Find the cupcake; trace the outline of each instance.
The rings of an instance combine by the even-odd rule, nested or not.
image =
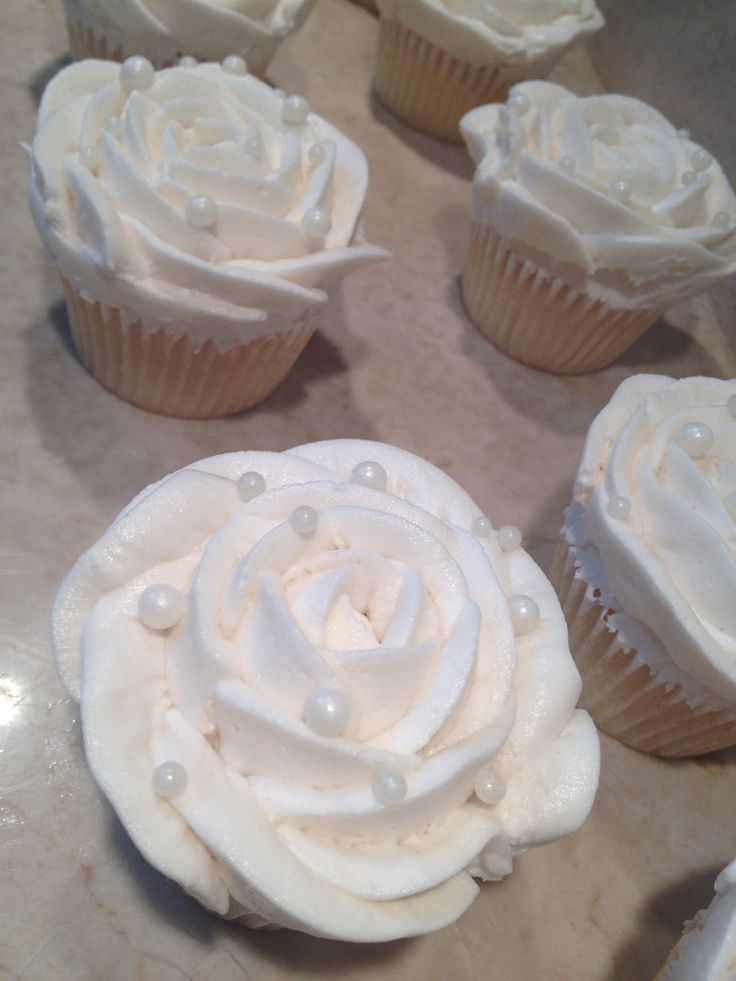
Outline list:
[[[122,64],[91,60],[74,64],[57,75],[45,91],[31,154],[30,204],[35,223],[62,276],[73,339],[82,362],[102,385],[136,405],[172,416],[206,418],[239,412],[263,399],[286,375],[320,321],[330,294],[347,272],[388,255],[363,241],[360,218],[367,185],[367,163],[360,149],[326,121],[311,113],[303,97],[282,95],[246,72],[241,59],[154,71],[147,59],[133,57]]]
[[[121,62],[133,55],[145,55],[157,68],[172,67],[184,56],[210,61],[220,61],[234,54],[247,60],[250,71],[262,75],[281,41],[304,22],[314,4],[314,0],[211,0],[107,0],[65,0],[65,9],[72,56],[76,61],[90,58],[111,59]]]
[[[380,23],[375,79],[376,92],[391,111],[406,124],[442,140],[461,142],[458,124],[465,113],[477,106],[505,99],[510,85],[523,79],[545,76],[569,45],[597,31],[605,23],[593,0],[466,0],[377,0]]]
[[[463,297],[471,321],[500,349],[523,363],[552,372],[573,373],[593,371],[611,363],[671,305],[699,294],[736,271],[736,198],[717,161],[653,109],[638,100],[614,94],[580,98],[560,86],[536,81],[515,86],[506,105],[484,106],[465,116],[460,126],[477,168],[474,179],[475,211],[469,253],[462,280]]]
[[[582,702],[602,730],[635,749],[668,757],[692,756],[736,744],[736,407],[736,382],[697,377],[677,381],[655,375],[636,375],[624,381],[592,425],[584,446],[552,574],[570,627],[570,646],[583,678]]]
[[[693,920],[686,922],[683,935],[660,972],[656,976],[655,981],[732,981],[736,974],[736,859],[722,871],[715,882],[715,897],[707,909],[699,911]]]
[[[57,595],[52,616],[58,669],[72,697],[79,700],[88,766],[146,859],[213,911],[251,926],[282,926],[341,940],[374,942],[429,932],[455,921],[478,894],[476,879],[497,880],[508,874],[519,851],[573,832],[586,818],[598,783],[598,736],[587,714],[575,709],[581,683],[569,653],[565,621],[549,581],[520,546],[518,529],[492,530],[489,520],[454,481],[421,458],[380,443],[338,439],[279,452],[238,452],[199,461],[143,490],[72,569]]]

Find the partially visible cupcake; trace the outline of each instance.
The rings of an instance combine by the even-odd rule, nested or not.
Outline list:
[[[671,305],[703,292],[736,271],[736,197],[716,160],[653,109],[637,100],[615,94],[579,98],[561,86],[532,81],[514,87],[506,105],[486,105],[465,116],[460,126],[477,167],[474,180],[475,212],[469,252],[461,286],[469,317],[497,347],[521,362],[549,371],[579,374],[609,365]]]
[[[736,745],[736,382],[697,377],[676,381],[662,376],[638,375],[625,380],[593,423],[584,446],[552,574],[569,624],[571,650],[583,677],[582,705],[590,712],[600,729],[638,750],[672,758],[695,755]]]
[[[440,139],[460,143],[459,122],[463,115],[478,105],[504,100],[511,85],[523,79],[543,77],[568,47],[599,29],[605,23],[593,0],[463,0],[377,0],[380,23],[375,79],[377,93],[392,112],[408,125]]]
[[[52,617],[57,665],[70,694],[80,702],[86,756],[95,778],[145,858],[215,912],[250,926],[278,925],[340,940],[376,942],[430,932],[454,921],[473,902],[480,881],[505,878],[519,852],[569,834],[583,823],[595,796],[599,766],[598,736],[588,714],[575,708],[581,682],[570,656],[565,622],[552,586],[521,546],[517,528],[495,532],[476,504],[452,479],[424,460],[383,443],[338,439],[283,451],[230,453],[196,462],[143,490],[74,566],[57,594]]]
[[[736,976],[736,859],[720,873],[715,882],[715,897],[707,908],[698,912],[693,920],[687,922],[682,936],[654,981],[732,981]]]
[[[107,389],[144,408],[180,417],[212,417],[241,411],[264,398],[285,376],[317,326],[331,292],[346,273],[388,255],[363,241],[360,219],[368,178],[366,159],[358,147],[327,122],[310,112],[303,97],[287,97],[245,72],[241,59],[154,71],[147,59],[133,58],[122,64],[92,60],[71,65],[52,80],[44,95],[32,151],[30,202],[36,225],[62,276],[74,342],[84,365]]]
[[[175,66],[182,56],[192,56],[203,61],[220,61],[234,54],[246,59],[251,72],[262,75],[282,39],[302,24],[314,5],[314,0],[162,0],[64,0],[72,55],[75,60],[90,58],[111,59],[122,62],[128,57],[138,55],[146,57],[158,68]]]

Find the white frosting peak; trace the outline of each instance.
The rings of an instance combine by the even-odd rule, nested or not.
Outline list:
[[[461,130],[475,163],[476,222],[490,224],[518,250],[553,276],[558,276],[617,307],[630,308],[666,306],[698,293],[736,271],[736,197],[717,162],[677,130],[656,110],[633,98],[616,95],[577,97],[566,89],[548,82],[526,82],[513,87],[508,105],[489,105],[469,112],[461,122]],[[520,113],[511,107],[522,95],[528,108]],[[717,219],[722,212],[733,217],[730,226]]]
[[[201,461],[144,490],[74,567],[58,594],[53,613],[57,665],[71,693],[81,700],[86,752],[96,778],[146,857],[217,912],[237,912],[237,903],[283,925],[340,939],[376,941],[430,931],[459,917],[477,891],[471,877],[498,878],[511,871],[511,853],[571,832],[589,811],[598,778],[598,743],[590,718],[574,708],[581,685],[568,651],[565,623],[550,584],[522,549],[503,552],[492,535],[480,542],[469,530],[480,509],[450,478],[415,456],[381,444],[349,440],[311,444],[285,453],[234,453]],[[537,628],[515,639],[508,598],[522,593],[533,597],[542,615]],[[350,479],[365,460],[382,469],[385,490]],[[485,805],[473,792],[480,774],[505,791]],[[318,521],[304,534],[290,520],[297,507],[313,507]],[[237,484],[243,473],[260,493],[242,495]]]

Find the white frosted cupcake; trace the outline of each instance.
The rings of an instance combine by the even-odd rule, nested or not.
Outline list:
[[[53,614],[55,654],[69,693],[80,702],[86,754],[95,777],[145,858],[212,910],[250,925],[275,924],[341,940],[380,941],[432,931],[457,919],[479,891],[474,878],[497,880],[508,874],[517,853],[574,831],[590,811],[598,779],[599,751],[596,730],[586,713],[575,709],[581,683],[569,653],[565,623],[553,588],[522,548],[516,528],[496,533],[461,487],[430,463],[380,443],[340,440],[301,446],[285,453],[242,452],[202,460],[145,489],[73,568],[58,593]]]
[[[35,223],[62,276],[74,341],[84,365],[104,386],[137,405],[169,415],[206,418],[238,412],[260,401],[283,379],[312,334],[337,283],[349,272],[388,254],[364,243],[359,222],[369,176],[362,151],[326,121],[311,113],[302,97],[285,97],[245,71],[240,59],[155,71],[144,58],[130,58],[123,65],[93,60],[77,63],[58,74],[44,92],[32,152],[30,203]]]
[[[656,976],[655,981],[732,981],[736,975],[736,860],[721,872],[715,882],[715,897],[708,908],[699,911],[693,920],[686,922],[683,935],[660,972]]]
[[[145,55],[157,68],[172,67],[184,56],[210,61],[220,61],[233,54],[245,58],[251,72],[262,74],[282,40],[303,23],[314,5],[314,0],[64,0],[72,56],[76,60],[91,58],[112,59],[121,62],[133,55]]]
[[[375,78],[376,90],[387,107],[405,123],[442,140],[461,142],[458,124],[463,115],[474,107],[506,99],[509,86],[523,79],[544,76],[568,47],[599,29],[605,23],[593,0],[417,0],[377,0],[381,20]]]
[[[583,678],[582,702],[601,729],[637,750],[672,757],[694,755],[736,745],[736,382],[697,377],[676,381],[662,376],[638,375],[625,380],[593,423],[585,442],[552,576],[569,623],[571,648]]]
[[[637,100],[615,94],[580,98],[560,86],[532,81],[514,87],[507,104],[483,106],[464,117],[461,128],[477,168],[474,180],[475,212],[468,258],[463,276],[463,297],[471,320],[498,348],[524,363],[550,371],[568,373],[592,371],[611,363],[671,305],[696,295],[736,272],[736,198],[718,163],[704,150],[676,129],[654,109]]]

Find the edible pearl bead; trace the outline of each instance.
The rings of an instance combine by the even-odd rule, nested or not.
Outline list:
[[[308,157],[311,163],[316,166],[323,162],[326,156],[326,151],[322,143],[316,143],[311,146],[308,151]]]
[[[522,636],[532,631],[538,626],[540,619],[540,612],[537,603],[529,596],[519,594],[509,599],[509,605],[512,623],[517,636]]]
[[[559,168],[568,175],[573,175],[575,168],[575,161],[573,157],[569,156],[563,156],[559,161]]]
[[[492,530],[492,522],[485,516],[482,515],[475,518],[471,526],[471,534],[477,538],[489,538]]]
[[[97,170],[101,162],[101,156],[99,151],[96,147],[90,146],[85,146],[80,148],[79,153],[79,157],[80,161],[85,168],[92,172]]]
[[[682,175],[682,184],[685,186],[690,186],[697,181],[697,174],[693,171],[685,171]]]
[[[321,688],[312,693],[307,700],[304,710],[304,718],[307,725],[315,734],[327,737],[334,737],[342,735],[348,724],[350,709],[348,699],[339,689],[327,688]]]
[[[736,394],[728,398],[727,404],[727,409],[732,417],[736,417]]]
[[[302,220],[302,225],[309,238],[318,241],[324,241],[329,233],[332,225],[330,213],[325,208],[317,206],[306,211]]]
[[[508,100],[508,106],[517,116],[522,116],[528,112],[531,104],[529,98],[523,93],[518,92],[511,95]]]
[[[612,517],[621,520],[628,518],[631,513],[631,503],[629,499],[623,496],[614,496],[608,501],[607,508],[607,512]]]
[[[732,492],[724,498],[724,504],[730,515],[733,520],[736,521],[736,492]]]
[[[303,505],[295,508],[290,517],[290,521],[295,531],[300,535],[307,536],[313,534],[316,529],[318,521],[318,515],[315,509],[307,505]]]
[[[617,200],[621,202],[627,202],[631,196],[633,189],[631,183],[627,180],[621,179],[616,181],[611,185],[610,190],[611,195]]]
[[[730,215],[724,211],[718,211],[713,217],[712,222],[713,226],[723,230],[728,229],[731,223]]]
[[[138,617],[145,626],[154,630],[166,630],[178,623],[184,613],[185,601],[183,594],[173,586],[163,583],[150,586],[141,593],[138,604]]]
[[[306,99],[300,96],[292,95],[285,99],[282,110],[282,118],[285,123],[289,125],[299,125],[305,122],[309,112],[309,107]]]
[[[679,136],[685,139],[689,139],[691,134],[689,129],[685,128],[681,128],[677,131]]]
[[[237,489],[239,494],[243,501],[248,502],[266,491],[266,482],[263,476],[259,472],[250,471],[242,474],[237,482]]]
[[[498,542],[502,550],[506,552],[514,551],[520,547],[522,540],[522,533],[516,526],[503,526],[498,530],[497,535]]]
[[[387,483],[387,475],[385,469],[378,463],[374,461],[365,461],[356,465],[351,474],[351,481],[358,484],[383,491],[386,487]]]
[[[502,778],[489,770],[485,770],[480,773],[476,779],[474,786],[476,796],[484,803],[491,805],[496,805],[503,799],[506,794],[507,788],[505,783]]]
[[[209,227],[217,221],[218,214],[216,202],[210,196],[203,194],[198,194],[191,196],[187,202],[185,211],[186,219],[191,226],[195,228],[202,229]]]
[[[124,129],[123,121],[119,116],[111,115],[105,118],[104,127],[105,131],[111,135],[119,138],[123,135]]]
[[[701,148],[698,149],[694,150],[691,156],[691,162],[695,171],[700,172],[709,168],[714,158],[708,152]]]
[[[373,795],[377,801],[387,806],[397,805],[405,799],[408,789],[406,780],[402,774],[392,771],[381,771],[375,778],[372,785]]]
[[[185,769],[178,761],[168,761],[158,766],[153,773],[152,783],[154,792],[160,797],[167,799],[172,799],[181,795],[187,787],[187,773]]]
[[[246,61],[241,56],[235,55],[230,55],[223,60],[222,65],[222,69],[227,73],[237,76],[244,76],[247,74],[248,70]]]
[[[197,59],[190,55],[185,55],[180,58],[178,63],[179,67],[187,68],[196,67],[197,65]]]
[[[706,455],[712,447],[714,438],[712,430],[705,424],[697,422],[691,422],[683,426],[675,436],[674,442],[693,459],[699,459]]]
[[[143,56],[133,56],[128,58],[122,63],[119,74],[120,86],[128,93],[149,88],[153,85],[155,78],[155,70],[151,62]]]

